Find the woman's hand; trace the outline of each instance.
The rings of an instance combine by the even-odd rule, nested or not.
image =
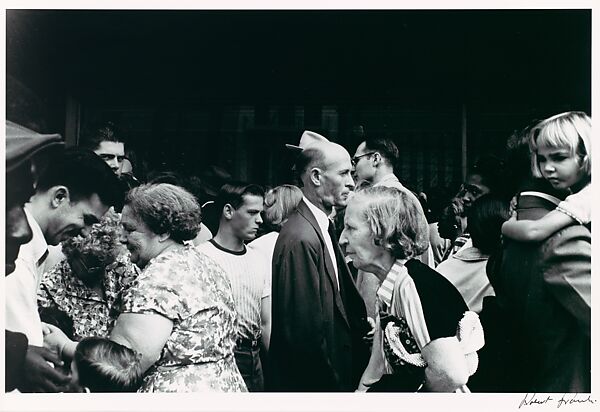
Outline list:
[[[77,343],[69,339],[62,330],[55,326],[47,323],[42,323],[42,330],[44,337],[44,347],[58,354],[61,358],[69,360],[73,357]]]

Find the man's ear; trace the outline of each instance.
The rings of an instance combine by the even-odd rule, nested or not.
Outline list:
[[[57,208],[63,205],[70,203],[70,196],[69,189],[65,186],[52,186],[48,191],[50,198],[51,208]]]
[[[235,208],[230,204],[225,204],[225,207],[224,205],[222,215],[225,219],[229,220],[232,219],[233,216],[235,212]]]
[[[377,167],[381,164],[383,160],[381,156],[378,152],[375,152],[371,157],[373,166],[376,167]]]
[[[314,167],[310,170],[309,175],[309,177],[314,186],[320,186],[321,184],[320,180],[322,172],[319,168],[315,167]]]
[[[158,235],[158,239],[159,243],[161,243],[169,239],[170,237],[170,233],[168,232],[164,232],[166,233],[160,234]]]

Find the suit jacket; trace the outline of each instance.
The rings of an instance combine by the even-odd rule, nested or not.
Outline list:
[[[358,292],[336,241],[333,241],[338,267],[339,290],[335,277],[334,268],[316,219],[302,200],[296,213],[292,214],[282,229],[275,246],[272,268],[272,334],[265,379],[266,389],[272,391],[354,391],[368,361],[368,348],[362,339],[370,328],[367,323],[364,303]]]
[[[488,264],[488,276],[496,293],[496,298],[485,298],[481,317],[486,335],[486,353],[481,356],[480,368],[495,378],[487,380],[488,385],[481,388],[470,387],[487,391],[528,392],[587,392],[591,391],[590,376],[591,252],[590,231],[582,225],[573,225],[559,231],[542,243],[524,243],[506,240],[502,251],[491,258]],[[542,200],[536,208],[531,202],[535,198],[529,198],[529,216],[522,216],[523,208],[519,212],[519,219],[540,217],[554,206],[545,207]],[[490,357],[490,352],[497,354],[496,360]]]

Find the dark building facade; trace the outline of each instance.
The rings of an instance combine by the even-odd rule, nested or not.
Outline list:
[[[61,132],[69,144],[76,144],[83,129],[109,119],[126,131],[129,148],[136,153],[138,172],[161,169],[196,175],[211,164],[226,169],[236,178],[274,185],[289,180],[290,159],[283,144],[296,143],[305,128],[319,132],[353,152],[364,135],[391,137],[401,150],[400,178],[415,190],[459,185],[467,166],[483,153],[501,154],[507,137],[533,120],[566,110],[591,110],[591,10],[574,10],[278,11],[145,11],[7,10],[7,74],[40,95],[44,104],[47,129]],[[15,94],[7,92],[7,102]]]

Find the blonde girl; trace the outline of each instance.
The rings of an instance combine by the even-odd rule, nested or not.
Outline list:
[[[503,235],[519,241],[542,241],[557,231],[576,222],[590,227],[591,217],[591,118],[583,112],[571,111],[553,116],[539,123],[531,132],[530,146],[532,157],[532,169],[534,177],[542,177],[546,180],[556,189],[568,190],[571,194],[563,201],[558,204],[557,208],[538,220],[517,220],[515,215],[503,225],[502,230]]]

